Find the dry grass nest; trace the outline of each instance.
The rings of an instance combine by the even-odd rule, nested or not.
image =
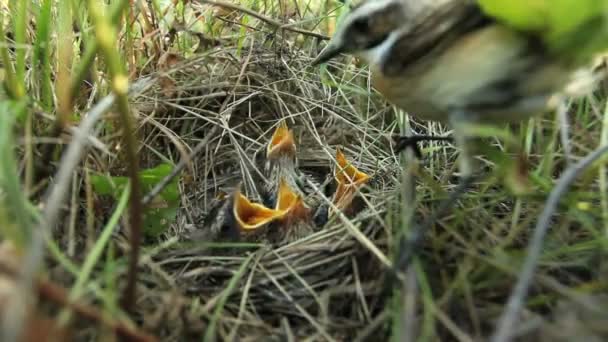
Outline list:
[[[387,257],[391,234],[385,219],[399,176],[399,164],[391,149],[390,132],[395,128],[386,106],[359,95],[367,91],[367,74],[353,68],[338,82],[350,85],[350,89],[339,89],[323,84],[318,72],[309,67],[310,57],[300,51],[279,50],[274,47],[253,46],[239,51],[226,47],[181,61],[173,61],[170,67],[155,75],[154,86],[133,100],[144,138],[143,166],[152,167],[164,158],[178,160],[202,140],[207,142],[205,148],[188,166],[182,178],[182,199],[177,221],[166,235],[169,243],[147,255],[140,309],[147,329],[168,340],[181,340],[186,336],[196,336],[207,330],[211,320],[220,339],[254,340],[292,335],[300,338],[351,340],[385,310],[389,293],[384,291],[383,262]],[[239,182],[248,197],[257,199],[264,174],[262,167],[266,145],[279,120],[285,120],[294,132],[298,147],[298,163],[301,170],[322,179],[331,174],[335,160],[336,148],[340,147],[356,167],[372,176],[372,182],[360,194],[366,206],[354,216],[333,219],[312,235],[285,245],[212,244],[197,237],[207,229],[205,225],[220,194],[231,192]]]

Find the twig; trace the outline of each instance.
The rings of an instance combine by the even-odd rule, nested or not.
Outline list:
[[[150,342],[158,340],[155,337],[136,330],[119,321],[111,319],[102,313],[94,307],[83,304],[75,301],[71,301],[65,289],[49,281],[41,279],[35,279],[35,286],[36,290],[40,296],[48,300],[68,308],[72,310],[80,316],[91,321],[100,323],[109,327],[119,335],[129,341],[135,341]],[[0,272],[12,278],[18,277],[19,273],[14,269],[5,264],[0,263]]]
[[[513,326],[522,306],[534,276],[535,270],[541,255],[544,238],[549,228],[551,218],[556,210],[560,200],[577,177],[589,167],[593,163],[608,152],[608,146],[604,146],[595,150],[580,161],[567,169],[557,183],[550,195],[535,228],[533,237],[528,247],[525,261],[519,276],[519,279],[509,299],[506,307],[499,321],[498,326],[491,340],[494,342],[503,342],[510,341],[512,337]]]
[[[259,32],[267,35],[271,34],[274,32],[267,31],[239,22],[225,18],[218,16],[215,17],[215,18],[226,23],[243,27],[253,31]]]
[[[210,5],[236,10],[245,13],[258,19],[265,23],[274,27],[277,29],[285,30],[294,32],[309,36],[315,37],[324,40],[328,40],[331,38],[322,34],[306,30],[291,27],[287,25],[268,17],[262,15],[250,9],[240,6],[236,4],[222,1],[200,0],[198,2],[205,3]]]
[[[4,315],[3,322],[3,341],[13,341],[21,330],[24,317],[16,313],[18,309],[12,310],[10,308],[22,308],[27,295],[31,290],[34,277],[40,269],[45,254],[45,238],[56,225],[60,210],[68,193],[72,175],[89,143],[88,137],[93,130],[96,124],[113,105],[116,97],[111,93],[103,99],[87,113],[80,125],[74,132],[73,139],[61,159],[60,167],[55,176],[55,184],[49,188],[42,217],[38,226],[32,233],[32,241],[25,256],[18,288],[21,295],[13,296],[7,304],[7,312],[11,312],[11,315]],[[150,85],[149,78],[145,78],[132,85],[132,92],[138,93],[144,90]]]
[[[123,59],[115,45],[115,41],[118,37],[112,21],[108,16],[104,15],[102,8],[96,2],[89,2],[89,11],[93,20],[95,36],[98,44],[99,54],[104,57],[105,63],[110,76],[110,86],[116,98],[116,106],[120,124],[123,129],[122,139],[126,158],[127,174],[131,188],[129,202],[129,233],[130,251],[126,283],[121,299],[121,306],[124,311],[131,313],[135,307],[138,270],[138,261],[143,227],[143,207],[141,201],[141,186],[139,176],[139,141],[135,135],[136,131],[134,120],[131,114],[128,96],[128,76]]]

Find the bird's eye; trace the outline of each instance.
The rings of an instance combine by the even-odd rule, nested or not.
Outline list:
[[[356,31],[361,32],[368,32],[370,27],[369,22],[370,21],[365,18],[360,18],[356,20],[355,20],[353,24],[353,28],[354,27]]]

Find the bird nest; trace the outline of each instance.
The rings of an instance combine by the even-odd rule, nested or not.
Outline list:
[[[226,47],[184,60],[172,59],[156,77],[155,86],[134,100],[134,107],[140,116],[148,150],[158,153],[143,153],[144,165],[154,166],[160,152],[177,161],[200,146],[181,177],[181,209],[164,243],[146,256],[145,284],[139,306],[147,329],[170,341],[211,333],[222,340],[284,339],[351,340],[382,329],[387,316],[385,309],[389,294],[383,285],[391,234],[386,218],[398,179],[399,162],[391,150],[390,132],[396,127],[387,107],[370,99],[367,73],[354,68],[341,71],[342,79],[334,79],[311,68],[308,53],[273,47],[253,46],[240,49]],[[336,150],[340,148],[354,167],[371,176],[371,181],[357,192],[360,205],[348,215],[339,212],[301,238],[279,244],[216,241],[208,232],[218,214],[214,207],[238,186],[249,199],[260,200],[260,190],[268,177],[263,167],[267,144],[280,121],[284,121],[295,134],[298,169],[323,183],[332,182],[336,164]],[[317,195],[330,202],[331,192]]]

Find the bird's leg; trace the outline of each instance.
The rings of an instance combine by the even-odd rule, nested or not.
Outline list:
[[[453,129],[453,133],[456,146],[460,149],[458,164],[461,183],[465,180],[473,176],[475,167],[475,161],[472,154],[471,148],[472,138],[470,134],[468,125],[472,122],[473,118],[467,112],[457,111],[450,116],[450,122]]]
[[[475,119],[465,112],[455,112],[451,117],[451,122],[454,132],[454,140],[457,146],[461,149],[459,157],[459,166],[460,180],[458,186],[449,194],[448,198],[442,201],[434,212],[425,221],[420,224],[415,224],[410,230],[408,236],[403,236],[399,242],[399,247],[398,254],[395,265],[395,272],[405,272],[410,262],[430,228],[442,217],[467,190],[475,180],[475,163],[471,149],[471,138],[467,125]]]
[[[425,221],[420,224],[415,224],[410,230],[409,234],[400,238],[398,249],[398,255],[394,264],[395,274],[404,273],[409,265],[414,255],[420,247],[426,236],[426,232],[429,231],[433,224],[439,220],[453,205],[457,200],[468,188],[474,182],[474,177],[471,176],[465,179],[462,179],[456,188],[450,193],[449,197],[441,202],[438,207]]]
[[[470,124],[476,121],[475,114],[468,112],[467,111],[453,111],[450,116],[450,122],[453,129],[453,133],[455,144],[460,150],[458,162],[458,168],[460,180],[458,185],[444,202],[448,203],[441,203],[437,211],[437,215],[443,215],[444,211],[448,210],[468,188],[473,182],[475,178],[476,162],[473,155],[474,149],[473,150],[474,137],[471,135]]]
[[[394,137],[395,143],[395,152],[399,153],[408,148],[411,148],[414,152],[417,158],[421,159],[422,155],[419,146],[419,142],[426,141],[450,141],[454,140],[450,137],[435,136],[427,135],[413,135],[409,136],[398,136]]]

